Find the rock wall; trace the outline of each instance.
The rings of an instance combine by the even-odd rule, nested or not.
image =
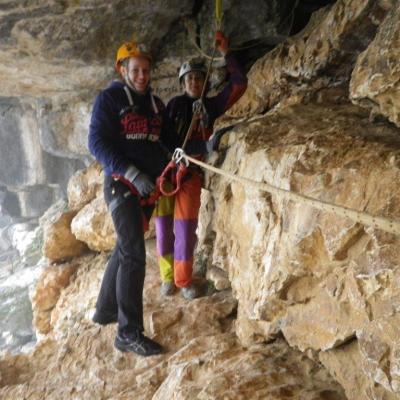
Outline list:
[[[399,110],[400,98],[399,66],[397,61],[400,50],[400,28],[399,24],[400,12],[400,4],[397,5],[392,12],[388,14],[385,20],[381,25],[376,36],[369,46],[360,56],[353,71],[350,86],[350,92],[352,101],[368,108],[372,108],[372,112],[376,115],[382,114],[398,126],[400,126],[400,114]]]
[[[349,399],[400,399],[398,384],[399,308],[399,237],[314,208],[231,182],[212,174],[208,178],[208,202],[203,204],[199,256],[227,273],[238,305],[237,334],[244,346],[267,342],[282,334],[291,346],[316,355],[343,386]],[[397,55],[396,34],[400,23],[397,2],[339,2],[329,10],[321,12],[318,23],[307,27],[303,35],[280,46],[255,64],[249,74],[250,89],[231,113],[235,118],[276,107],[260,117],[241,121],[225,141],[225,148],[214,161],[215,165],[232,173],[346,207],[399,221],[399,129],[388,121],[396,123],[400,108],[396,87],[400,74],[390,63]],[[357,36],[358,48],[350,41]],[[350,99],[366,109],[351,105]]]
[[[60,212],[53,227],[69,234],[56,241],[53,260],[75,240],[70,233],[96,251],[45,269],[34,294],[36,327],[44,336],[32,355],[6,356],[0,359],[0,395],[5,398],[118,398],[243,399],[309,399],[392,400],[400,398],[399,352],[400,268],[399,237],[334,214],[331,210],[319,210],[207,173],[203,195],[196,262],[198,270],[207,266],[215,290],[212,295],[187,303],[178,295],[166,300],[158,296],[159,280],[155,264],[154,244],[148,243],[149,261],[145,292],[145,331],[168,346],[168,354],[147,359],[121,354],[112,349],[114,327],[96,327],[90,320],[107,256],[114,243],[112,227],[102,199],[100,171],[96,165],[74,176],[68,188],[70,211]],[[207,161],[235,174],[331,203],[395,220],[400,220],[400,143],[397,58],[398,50],[399,4],[394,0],[340,0],[316,13],[306,28],[259,59],[249,71],[249,89],[220,125],[237,124],[222,140],[220,151]],[[156,83],[162,93],[170,93],[177,60],[164,56]],[[177,25],[166,32],[169,40],[182,37]],[[25,45],[34,52],[38,42],[29,38]],[[52,119],[50,111],[45,123],[48,135]],[[79,5],[66,7],[73,16]],[[271,6],[271,15],[279,15],[279,8]],[[88,60],[96,59],[95,53],[88,52]],[[57,58],[60,46],[50,54]],[[76,53],[65,44],[71,57]],[[181,12],[196,13],[191,7]],[[74,138],[70,146],[80,147]],[[81,252],[85,247],[71,246]],[[111,9],[99,7],[105,13]]]
[[[399,296],[399,238],[336,215],[328,210],[323,212],[306,205],[285,200],[273,195],[212,175],[209,179],[210,200],[203,208],[202,221],[209,222],[200,239],[201,258],[208,258],[212,265],[226,271],[239,304],[236,333],[245,346],[268,341],[282,334],[290,345],[304,351],[311,350],[322,355],[352,340],[358,341],[360,363],[355,367],[365,371],[380,368],[382,377],[374,377],[369,373],[368,386],[357,389],[367,398],[367,391],[375,385],[382,391],[397,393],[397,343],[388,337],[380,338],[376,327],[385,324],[387,330],[398,331],[397,320]],[[245,177],[353,209],[398,220],[400,212],[400,193],[398,189],[400,145],[399,130],[387,124],[370,124],[368,113],[353,105],[310,104],[294,105],[269,112],[262,119],[240,125],[230,134],[226,151],[215,163],[221,168]],[[351,386],[352,377],[343,375],[343,386]],[[378,348],[381,339],[385,344],[384,356]],[[378,385],[382,380],[387,381],[383,388]],[[386,362],[394,367],[385,370]]]
[[[35,102],[31,100],[14,97],[0,97],[0,131],[1,141],[0,174],[0,185],[5,187],[5,191],[9,193],[3,202],[3,210],[14,216],[31,217],[39,216],[66,191],[65,188],[70,177],[77,169],[85,166],[82,161],[60,157],[47,151],[40,140],[40,129]]]

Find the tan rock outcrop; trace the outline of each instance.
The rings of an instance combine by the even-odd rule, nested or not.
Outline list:
[[[10,4],[1,10],[0,21],[4,24],[3,39],[0,45],[0,56],[4,61],[0,67],[0,77],[9,75],[10,79],[2,79],[4,83],[1,91],[3,96],[30,95],[41,97],[45,94],[64,93],[87,91],[90,87],[96,89],[105,85],[113,75],[113,65],[103,61],[113,59],[119,43],[131,39],[133,32],[137,34],[136,40],[145,42],[149,46],[161,43],[173,23],[181,16],[190,13],[192,5],[188,0],[181,1],[171,0],[167,7],[165,3],[154,4],[153,12],[148,12],[148,2],[138,1],[133,5],[128,1],[120,1],[117,14],[107,1],[64,3],[41,0],[33,4],[14,5]],[[19,69],[19,78],[12,79],[14,67]],[[143,25],[141,20],[145,15],[147,23]],[[143,26],[140,30],[134,26]],[[65,60],[69,60],[66,68]]]
[[[369,41],[373,39],[377,27],[382,21],[388,11],[396,4],[395,0],[384,1],[366,0],[358,1],[338,1],[333,5],[315,13],[306,28],[296,37],[292,37],[258,60],[252,67],[248,75],[249,79],[249,85],[248,89],[242,98],[228,113],[233,116],[246,116],[266,111],[285,99],[293,103],[298,102],[305,98],[328,98],[332,101],[342,102],[347,96],[347,86],[357,55],[367,47]]]
[[[382,319],[376,319],[362,328],[357,334],[362,360],[362,367],[368,377],[374,382],[378,383],[389,392],[395,392],[399,398],[400,396],[400,345],[399,341],[400,323],[400,317],[397,312],[395,315]]]
[[[67,191],[68,195],[68,205],[70,210],[80,210],[88,203],[101,195],[103,179],[101,166],[96,162],[94,162],[86,169],[78,171],[72,176],[68,183]]]
[[[97,177],[97,172],[94,172],[96,178],[91,182],[90,177],[92,172],[88,169],[81,172],[82,175],[86,176],[81,182],[79,177],[73,177],[69,184],[70,192],[74,192],[77,194],[84,189],[85,185],[89,187],[87,196],[84,201],[86,202],[95,194],[95,198],[83,206],[83,200],[81,204],[76,201],[75,207],[81,206],[82,207],[73,218],[71,224],[71,231],[78,240],[86,243],[89,248],[95,251],[110,251],[115,247],[116,235],[112,219],[104,200],[102,183],[98,182]],[[145,234],[146,239],[151,238],[155,236],[155,231],[154,220],[150,219],[149,229]],[[78,184],[78,188],[73,188],[76,183]],[[94,188],[90,187],[94,184]],[[89,178],[89,181],[85,180]]]
[[[149,258],[145,287],[145,326],[147,333],[164,344],[167,349],[166,354],[147,358],[116,351],[113,347],[115,326],[100,327],[90,321],[106,259],[106,255],[82,257],[76,260],[79,266],[72,282],[62,292],[52,313],[51,330],[47,338],[41,341],[30,356],[4,356],[0,361],[0,397],[5,400],[20,398],[43,399],[126,399],[130,398],[147,399],[242,399],[286,398],[312,400],[345,399],[342,389],[319,364],[298,351],[291,349],[282,339],[267,347],[261,346],[246,350],[239,345],[233,332],[233,316],[237,305],[229,290],[189,302],[178,294],[170,298],[162,298],[159,294],[159,275],[154,263],[155,255],[154,244],[148,242]]]
[[[319,353],[319,357],[322,363],[336,380],[343,386],[346,395],[348,399],[368,400],[371,399],[396,400],[400,397],[392,392],[388,391],[383,387],[379,385],[375,385],[373,380],[370,380],[362,366],[362,356],[360,351],[359,344],[355,339],[339,348],[324,352]]]
[[[72,275],[77,271],[77,263],[72,263],[70,264],[54,265],[45,268],[40,277],[31,298],[33,311],[33,325],[38,332],[42,334],[47,334],[51,329],[50,323],[51,313],[59,298],[62,290],[68,286]]]
[[[324,350],[338,346],[355,336],[355,331],[369,323],[367,306],[357,286],[357,278],[348,270],[343,271],[339,269],[331,274],[322,285],[313,288],[312,301],[304,304],[299,303],[290,307],[287,312],[283,322],[282,331],[289,344],[298,348],[303,351],[309,348],[316,350]],[[309,287],[301,288],[297,286],[296,291],[301,292]],[[315,305],[318,304],[319,313]]]
[[[239,304],[236,331],[242,343],[247,346],[272,339],[281,332],[290,344],[304,351],[311,349],[318,352],[334,348],[354,338],[375,320],[387,323],[393,314],[397,314],[400,255],[398,251],[399,237],[360,224],[349,219],[337,216],[328,209],[320,212],[308,205],[293,202],[211,174],[208,179],[211,199],[202,211],[204,218],[199,253],[210,254],[210,263],[227,271],[236,298]],[[386,124],[371,124],[367,112],[350,105],[341,106],[308,104],[280,108],[256,120],[239,124],[229,135],[227,141],[230,146],[215,163],[223,169],[260,182],[265,181],[273,185],[335,204],[396,220],[400,219],[400,191],[397,183],[400,178],[400,144],[397,129]],[[398,388],[383,385],[370,375],[368,385],[375,385],[395,394]],[[379,345],[377,340],[368,340],[369,346]]]
[[[363,53],[359,57],[353,72],[350,84],[350,91],[351,99],[356,103],[371,109],[374,114],[381,114],[400,127],[400,69],[398,61],[400,56],[400,4],[398,4],[389,14],[380,27],[377,36]]]
[[[76,215],[73,219],[71,225],[71,229],[76,238],[87,244],[90,249],[98,251],[107,251],[112,249],[115,244],[116,237],[112,220],[103,198],[103,194],[102,193],[92,201],[83,207]]]
[[[76,216],[76,211],[70,211],[66,210],[66,204],[61,201],[57,203],[47,211],[41,219],[43,228],[44,241],[42,251],[44,256],[55,262],[60,261],[81,255],[87,250],[86,244],[76,238],[71,231],[71,220]]]

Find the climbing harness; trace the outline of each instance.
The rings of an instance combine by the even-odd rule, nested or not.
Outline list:
[[[175,152],[172,158],[163,172],[159,179],[159,189],[162,194],[166,196],[174,196],[180,189],[182,181],[187,172],[189,163],[180,161],[176,162]],[[200,98],[193,103],[192,118],[183,142],[181,150],[185,148],[187,143],[190,138],[199,115],[206,111],[204,105],[203,101],[205,90],[210,74],[212,61],[211,61],[208,68]],[[175,188],[170,191],[164,188],[166,181],[175,186]],[[202,131],[204,137],[204,123],[202,120],[201,123]],[[214,48],[213,56],[215,53],[215,46]]]
[[[187,172],[188,163],[180,161],[176,162],[176,157],[173,155],[172,159],[163,172],[159,179],[159,189],[162,194],[166,196],[174,196],[180,189],[182,181]],[[183,150],[191,136],[198,117],[204,109],[203,99],[205,94],[205,89],[207,85],[209,78],[212,65],[212,59],[209,64],[202,91],[200,98],[193,103],[193,115],[181,149]],[[169,192],[165,187],[166,181],[176,186]],[[214,45],[213,56],[214,58],[216,47]]]
[[[140,197],[140,204],[142,206],[149,206],[155,204],[158,199],[161,195],[161,193],[159,189],[159,180],[160,178],[157,179],[156,185],[156,189],[152,192],[150,196],[146,197],[141,197],[135,186],[128,180],[123,177],[123,176],[116,174],[112,174],[112,176],[115,181],[119,181],[128,187],[130,193],[136,196]],[[129,196],[127,194],[125,197]]]
[[[189,163],[182,161],[184,160],[175,161],[178,159],[175,155],[176,149],[171,160],[159,178],[159,188],[161,193],[165,196],[173,196],[180,191],[182,181],[187,172]],[[211,66],[212,62],[210,62],[206,76],[204,80],[204,84],[200,98],[193,103],[193,115],[182,145],[182,151],[185,147],[192,134],[194,127],[199,115],[205,110],[203,102],[203,98],[205,93],[205,88],[209,79]],[[164,187],[166,182],[176,186],[170,192]],[[203,137],[204,135],[204,125],[202,125]],[[213,56],[215,52],[215,46],[214,48]]]
[[[128,99],[129,104],[129,108],[134,109],[135,105],[133,101],[132,95],[127,85],[129,84],[123,86],[123,88],[125,92]],[[154,113],[159,115],[159,111],[157,106],[153,95],[151,91],[150,93],[150,97]]]
[[[280,188],[274,186],[267,183],[255,181],[247,178],[235,175],[200,161],[185,154],[183,149],[176,149],[174,155],[176,162],[185,162],[186,164],[190,162],[224,177],[232,181],[238,182],[244,186],[251,186],[263,191],[273,194],[284,199],[293,201],[297,203],[308,205],[323,211],[331,212],[342,217],[348,218],[363,225],[370,226],[396,235],[400,235],[400,222],[388,219],[388,218],[370,215],[370,214],[334,204]]]
[[[212,56],[208,67],[203,86],[201,94],[199,99],[194,102],[193,115],[187,132],[184,141],[182,145],[182,149],[184,149],[187,143],[191,136],[196,121],[201,112],[206,109],[203,102],[207,85],[209,80],[212,67],[212,65],[216,50],[216,42],[214,45]]]
[[[166,196],[174,196],[180,189],[182,181],[187,172],[188,166],[189,164],[182,159],[181,158],[178,162],[174,152],[172,159],[167,166],[160,177],[158,186],[161,193]],[[193,103],[192,118],[183,142],[181,149],[184,150],[191,136],[197,120],[201,113],[206,111],[203,101],[210,76],[213,60],[214,60],[217,47],[217,41],[214,41],[214,45],[211,59],[208,66],[200,98]],[[220,28],[222,23],[222,0],[216,0],[216,9],[215,15],[217,28]],[[168,182],[176,186],[169,191],[164,186]],[[202,121],[202,125],[203,137],[204,135],[204,121]]]
[[[140,204],[143,206],[153,205],[158,199],[161,195],[161,192],[159,188],[159,182],[160,178],[158,178],[156,182],[156,188],[151,195],[145,198],[144,197],[140,197]],[[126,185],[129,189],[130,193],[136,196],[140,196],[139,193],[134,185],[128,180],[124,178],[124,176],[117,174],[112,174],[112,176],[115,181],[119,181]],[[135,106],[132,95],[127,85],[125,84],[123,88],[128,99],[129,107],[124,108],[121,112],[122,114],[128,110],[134,110]],[[160,114],[153,95],[150,91],[150,96],[154,114]],[[150,136],[148,134],[148,140],[152,140]]]
[[[180,189],[182,181],[186,174],[189,163],[187,160],[182,159],[182,157],[179,157],[179,151],[184,151],[181,149],[176,149],[173,155],[171,160],[161,175],[158,181],[158,186],[161,193],[165,196],[172,196],[176,194]],[[175,186],[171,191],[166,190],[165,187],[166,181]]]

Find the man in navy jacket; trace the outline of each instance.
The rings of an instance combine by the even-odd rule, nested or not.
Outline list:
[[[122,351],[132,351],[144,356],[158,354],[163,351],[163,347],[143,334],[143,289],[145,274],[145,265],[144,220],[149,219],[153,210],[153,205],[144,205],[142,200],[148,197],[155,189],[155,181],[165,167],[168,161],[166,149],[173,150],[177,143],[173,134],[166,125],[165,107],[161,100],[152,94],[149,84],[152,59],[149,53],[134,42],[122,44],[117,53],[116,67],[121,76],[121,81],[115,81],[98,95],[94,104],[89,133],[89,150],[102,165],[105,173],[104,188],[104,196],[112,217],[117,237],[116,245],[106,268],[97,302],[93,320],[103,325],[118,321],[118,330],[115,340],[115,347]]]

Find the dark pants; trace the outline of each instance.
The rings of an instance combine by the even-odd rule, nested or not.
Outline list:
[[[153,207],[141,207],[137,196],[132,195],[129,190],[124,184],[106,176],[104,183],[104,197],[112,217],[117,237],[117,241],[106,268],[96,306],[97,312],[101,314],[113,314],[118,313],[118,332],[131,332],[137,329],[143,332],[143,290],[145,275],[145,265],[146,259],[143,224],[143,215],[150,216]]]

